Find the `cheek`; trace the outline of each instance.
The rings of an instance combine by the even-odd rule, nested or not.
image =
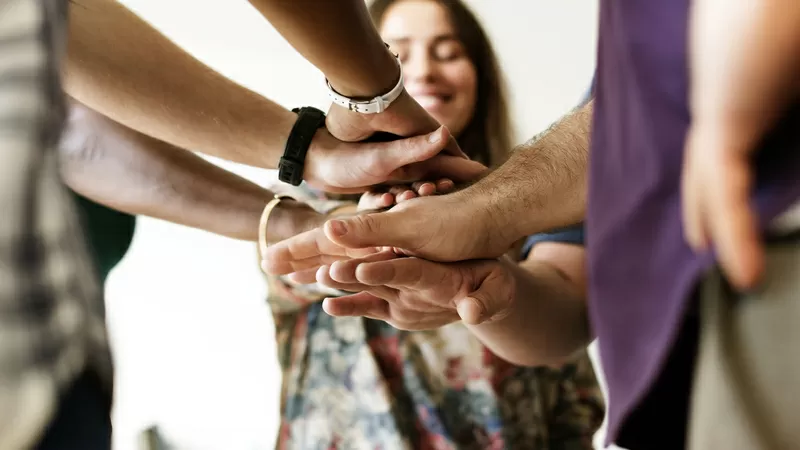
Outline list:
[[[474,68],[471,64],[463,64],[458,67],[449,68],[447,76],[448,83],[452,88],[455,93],[455,105],[458,109],[455,113],[458,117],[454,118],[462,127],[466,125],[473,115],[477,100],[477,75]]]

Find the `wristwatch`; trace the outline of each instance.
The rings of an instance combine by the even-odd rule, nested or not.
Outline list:
[[[333,103],[358,113],[363,114],[377,114],[384,111],[400,96],[404,89],[404,80],[402,68],[399,58],[397,54],[392,53],[396,60],[400,71],[400,76],[396,85],[386,94],[377,96],[369,100],[356,100],[345,96],[337,92],[331,85],[326,77],[326,83],[328,90],[328,94]]]

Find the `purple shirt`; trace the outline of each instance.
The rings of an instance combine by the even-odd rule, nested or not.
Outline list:
[[[698,279],[712,262],[710,256],[695,256],[685,244],[682,234],[679,187],[685,134],[690,121],[687,98],[688,86],[686,39],[689,0],[619,0],[601,2],[597,85],[590,169],[590,189],[587,227],[590,285],[589,307],[593,329],[599,339],[600,351],[609,389],[609,441],[614,441],[627,416],[648,391],[675,339]],[[799,115],[795,108],[758,153],[756,202],[764,224],[789,206],[800,194],[800,131]]]

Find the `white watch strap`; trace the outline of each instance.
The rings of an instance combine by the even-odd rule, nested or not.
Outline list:
[[[355,112],[363,114],[376,114],[384,111],[400,96],[404,89],[404,80],[402,68],[398,59],[398,66],[400,69],[400,76],[398,81],[394,88],[386,94],[377,96],[370,100],[354,100],[344,96],[335,91],[328,80],[326,78],[326,83],[330,99],[336,104]]]

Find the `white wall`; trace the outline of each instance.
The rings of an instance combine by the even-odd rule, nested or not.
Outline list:
[[[271,319],[263,298],[266,290],[256,264],[254,246],[149,219],[140,219],[131,252],[111,276],[107,289],[108,315],[117,365],[115,420],[115,446],[121,450],[135,448],[135,435],[144,427],[156,422],[181,449],[271,449],[277,429],[279,373],[275,359]],[[520,140],[534,135],[574,105],[587,88],[595,62],[597,0],[471,0],[472,4],[492,36],[508,78]],[[126,4],[204,62],[242,84],[287,106],[312,105],[327,106],[320,73],[297,55],[245,1],[215,0],[122,0]],[[222,163],[226,167],[257,182],[273,175],[265,171]]]

